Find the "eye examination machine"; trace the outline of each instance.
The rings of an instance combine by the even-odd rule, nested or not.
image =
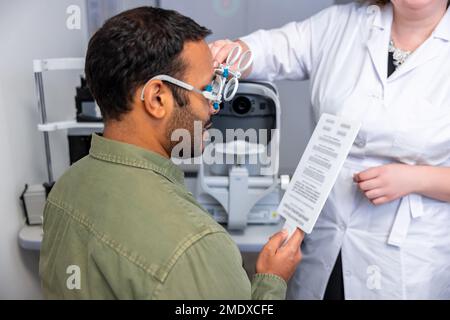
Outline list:
[[[197,172],[186,173],[186,184],[198,201],[218,222],[226,224],[229,230],[244,230],[248,224],[279,224],[279,217],[275,210],[280,202],[282,189],[286,188],[289,182],[289,176],[278,177],[279,165],[279,155],[280,103],[277,89],[272,83],[241,82],[237,92],[232,100],[222,102],[220,112],[213,117],[213,127],[220,137],[226,138],[220,141],[212,140],[205,150],[204,158],[211,150],[216,161],[210,164],[205,158],[197,168]]]

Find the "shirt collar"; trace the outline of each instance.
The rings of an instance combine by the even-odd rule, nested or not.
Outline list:
[[[129,144],[105,138],[93,133],[92,138],[91,148],[89,152],[90,156],[100,160],[124,165],[153,171],[163,176],[174,183],[184,185],[184,176],[183,171],[179,168],[170,160],[160,155],[148,150]]]
[[[447,41],[450,41],[450,8],[448,8],[446,13],[438,25],[432,35],[436,38],[440,38]]]
[[[372,5],[367,8],[368,15],[369,14],[373,14],[374,16],[372,26],[384,30],[386,29],[390,29],[393,19],[393,9],[391,3],[389,3],[381,7],[376,5]]]

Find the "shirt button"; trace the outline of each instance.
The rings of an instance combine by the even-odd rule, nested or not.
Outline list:
[[[349,271],[345,271],[344,275],[347,277],[350,277],[352,273]]]
[[[381,95],[377,94],[372,94],[371,97],[377,100],[381,100],[382,99]]]
[[[355,140],[354,144],[359,148],[364,148],[366,145],[366,141],[365,137],[361,136],[363,135],[358,135]]]

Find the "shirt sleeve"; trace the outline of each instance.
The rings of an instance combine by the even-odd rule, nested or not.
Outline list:
[[[276,275],[270,274],[257,274],[253,277],[252,286],[252,300],[280,300],[285,299],[286,295],[287,285],[285,281],[280,277]]]
[[[280,28],[269,30],[259,30],[247,36],[239,38],[248,45],[253,54],[254,59],[252,72],[249,77],[256,80],[266,80],[270,81],[279,80],[305,80],[310,79],[321,58],[329,53],[327,48],[334,43],[340,43],[339,34],[346,26],[350,15],[359,5],[353,3],[345,5],[336,5],[326,8],[315,15],[301,22],[291,22]]]
[[[152,299],[168,299],[189,300],[193,299],[204,300],[236,300],[263,299],[284,299],[286,294],[286,284],[284,280],[274,275],[257,274],[251,283],[242,265],[242,259],[239,251],[232,239],[225,233],[218,232],[207,235],[190,246],[178,260],[171,270],[166,280],[154,291]]]
[[[248,45],[253,54],[254,59],[252,71],[249,77],[253,79],[270,81],[287,79],[292,80],[305,80],[309,78],[312,63],[311,46],[311,20],[309,19],[302,22],[292,22],[286,25],[281,28],[269,30],[260,30],[253,33],[240,39]]]

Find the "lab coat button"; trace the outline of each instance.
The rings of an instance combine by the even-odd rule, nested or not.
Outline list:
[[[364,148],[366,145],[366,141],[365,137],[361,136],[363,135],[358,135],[355,140],[354,144],[359,148]]]
[[[378,100],[382,100],[382,95],[380,94],[371,94],[370,96],[375,99]]]

